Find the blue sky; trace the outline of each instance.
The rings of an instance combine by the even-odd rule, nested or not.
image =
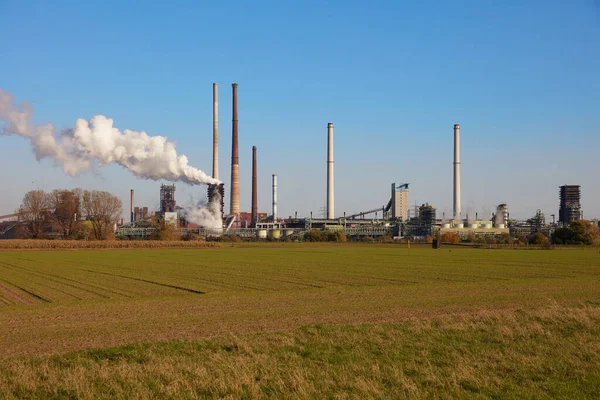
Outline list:
[[[489,214],[499,202],[508,202],[512,216],[526,218],[540,208],[548,215],[558,212],[558,185],[581,184],[584,215],[600,218],[600,4],[597,0],[565,1],[456,1],[441,2],[357,1],[302,1],[210,2],[32,1],[0,0],[0,88],[13,92],[19,100],[31,100],[36,111],[36,122],[52,122],[59,128],[72,127],[76,119],[101,114],[114,118],[116,127],[170,137],[194,166],[210,173],[212,144],[212,82],[220,83],[220,176],[229,188],[231,137],[231,82],[239,83],[241,210],[250,210],[251,146],[258,146],[260,212],[270,210],[270,176],[277,172],[280,216],[317,214],[326,201],[326,123],[335,123],[336,215],[380,207],[388,201],[391,182],[411,182],[410,203],[431,203],[442,213],[451,214],[453,124],[461,123],[463,212]],[[158,208],[158,182],[139,180],[119,166],[108,166],[71,179],[49,161],[36,162],[25,140],[1,136],[0,145],[1,215],[14,210],[27,190],[81,187],[108,190],[121,197],[127,210],[129,188],[135,188],[138,204]],[[205,188],[178,184],[176,196],[180,205],[205,196]]]

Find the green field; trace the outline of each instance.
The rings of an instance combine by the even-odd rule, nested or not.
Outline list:
[[[405,248],[398,245],[303,244],[285,243],[194,249],[42,251],[1,251],[0,261],[0,392],[5,397],[116,397],[255,398],[264,397],[363,398],[376,397],[600,398],[600,253],[596,250],[551,251]]]

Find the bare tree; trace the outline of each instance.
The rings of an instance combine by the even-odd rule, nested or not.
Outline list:
[[[40,238],[43,234],[43,225],[49,222],[49,217],[51,206],[50,196],[42,190],[33,190],[25,194],[21,205],[18,211],[20,220],[23,222],[23,228],[26,235],[32,238]]]
[[[76,189],[72,191],[68,190],[54,190],[50,195],[52,205],[51,205],[54,210],[52,217],[62,231],[64,237],[69,237],[77,220],[80,215],[81,203],[81,189]]]
[[[83,200],[82,205],[87,218],[92,223],[93,233],[96,240],[103,240],[109,238],[113,230],[113,226],[118,220],[122,213],[122,203],[120,199],[105,191],[85,191],[82,198]]]

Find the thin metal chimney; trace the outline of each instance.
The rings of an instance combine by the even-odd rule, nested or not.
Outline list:
[[[213,178],[219,180],[218,161],[218,83],[213,83],[213,174]]]
[[[134,210],[134,191],[135,190],[131,189],[130,194],[130,217],[131,221],[129,222],[133,223],[135,221]]]
[[[254,227],[258,220],[258,213],[257,190],[257,159],[256,146],[253,146],[252,149],[252,209],[251,207],[252,217],[251,226]]]
[[[454,128],[454,182],[453,199],[453,203],[454,219],[458,221],[462,220],[461,209],[461,203],[460,170],[460,125],[455,123]]]
[[[272,177],[272,208],[273,222],[277,222],[277,174],[273,174]]]
[[[232,86],[232,153],[231,176],[231,187],[230,210],[230,214],[239,214],[240,210],[240,197],[239,174],[239,163],[238,140],[238,120],[237,89],[238,85],[235,82]]]
[[[327,159],[327,219],[334,219],[334,175],[333,134],[333,130],[334,126],[333,123],[328,123],[328,141],[327,152],[328,150]]]

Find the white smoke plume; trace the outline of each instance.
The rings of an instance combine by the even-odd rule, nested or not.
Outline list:
[[[182,210],[187,221],[199,225],[204,228],[215,229],[223,229],[223,222],[221,217],[220,202],[220,196],[216,196],[215,201],[207,203],[202,201],[195,206],[187,207]]]
[[[162,136],[150,136],[143,132],[128,130],[122,132],[113,126],[113,120],[101,115],[96,115],[90,120],[78,119],[73,129],[58,134],[52,124],[39,126],[32,122],[33,110],[28,101],[17,105],[10,93],[0,89],[0,133],[20,136],[30,141],[32,149],[38,161],[45,158],[52,158],[57,165],[61,166],[65,174],[73,176],[85,171],[95,164],[102,166],[114,163],[121,165],[140,178],[155,180],[181,181],[192,185],[221,183],[199,170],[189,165],[186,155],[177,155],[175,143]]]

